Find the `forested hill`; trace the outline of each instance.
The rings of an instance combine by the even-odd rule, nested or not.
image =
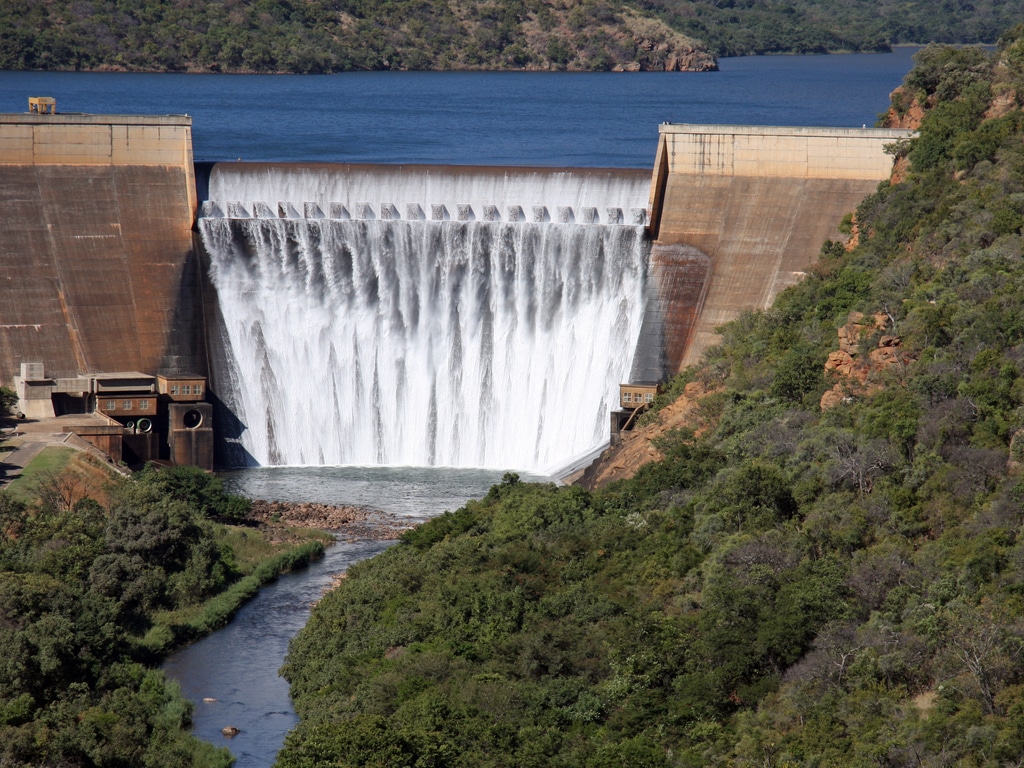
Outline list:
[[[269,72],[322,73],[356,70],[612,70],[709,70],[717,66],[707,49],[634,5],[613,0],[439,0],[139,0],[114,3],[103,0],[5,0],[0,5],[0,69],[104,69],[146,71]]]
[[[894,44],[940,42],[961,43],[994,42],[999,32],[1024,17],[1024,0],[710,0],[356,0],[18,0],[0,2],[0,70],[20,69],[312,73],[386,69],[409,70],[714,70],[714,56],[762,53],[812,53],[884,50]]]
[[[675,384],[701,391],[689,426],[661,437],[662,460],[599,490],[524,484],[511,474],[486,497],[411,531],[391,550],[352,569],[339,588],[325,596],[292,646],[285,669],[301,719],[277,766],[653,767],[686,766],[1011,766],[1024,758],[1024,503],[1024,25],[1006,37],[994,58],[980,49],[925,48],[894,106],[893,119],[923,112],[919,139],[892,147],[904,174],[863,201],[851,223],[857,244],[826,243],[818,265],[768,311],[747,314],[724,328],[724,342]]]

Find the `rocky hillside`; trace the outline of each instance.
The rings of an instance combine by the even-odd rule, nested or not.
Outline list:
[[[0,70],[38,69],[77,70],[328,73],[355,70],[564,70],[576,71],[639,70],[715,70],[715,57],[771,53],[822,53],[844,51],[883,51],[896,44],[993,42],[1000,31],[1024,15],[1024,0],[979,0],[936,4],[930,0],[727,0],[403,0],[138,0],[114,3],[102,0],[5,0],[0,5]]]

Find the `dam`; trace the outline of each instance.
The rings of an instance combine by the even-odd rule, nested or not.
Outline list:
[[[765,306],[811,263],[842,217],[891,172],[884,145],[909,134],[895,131],[662,125],[652,171],[245,163],[214,163],[201,196],[196,194],[188,117],[130,118],[55,114],[0,116],[0,269],[8,285],[0,332],[0,368],[9,383],[27,362],[72,377],[114,371],[207,377],[225,465],[399,464],[512,468],[550,473],[607,441],[608,412],[616,408],[620,382],[661,380],[693,361],[715,339],[715,327],[745,309]]]

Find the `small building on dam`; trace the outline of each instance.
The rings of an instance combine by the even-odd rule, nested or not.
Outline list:
[[[653,397],[657,384],[698,359],[720,325],[747,309],[765,307],[815,260],[824,240],[838,237],[838,222],[892,172],[885,145],[910,134],[901,130],[661,125],[653,171],[224,163],[205,169],[198,199],[189,117],[62,114],[45,98],[31,112],[0,115],[0,277],[4,285],[0,327],[0,382],[17,388],[24,418],[42,419],[73,411],[93,413],[101,423],[84,438],[128,464],[155,459],[213,468],[216,452],[224,463],[340,463],[352,459],[325,446],[298,458],[288,450],[284,432],[307,433],[249,396],[245,388],[263,389],[269,402],[286,390],[302,389],[271,363],[274,343],[297,347],[306,342],[276,341],[268,320],[246,321],[254,336],[256,373],[239,368],[243,355],[225,343],[232,320],[218,304],[216,282],[231,268],[239,281],[260,271],[237,229],[198,226],[204,220],[275,223],[260,237],[283,238],[279,257],[318,277],[320,294],[365,268],[381,274],[411,269],[408,255],[393,268],[380,265],[380,252],[306,264],[297,243],[323,248],[342,221],[356,239],[381,226],[423,227],[432,222],[460,244],[471,230],[474,247],[524,247],[513,230],[518,227],[539,242],[548,238],[538,226],[611,228],[612,235],[583,234],[557,247],[562,259],[585,259],[639,233],[647,262],[635,328],[620,318],[625,347],[607,352],[631,363],[614,383],[598,382],[594,401],[584,403],[585,419],[603,407],[600,430],[631,424]],[[498,377],[498,356],[471,362],[465,347],[478,333],[459,330],[458,364],[467,366],[449,400],[473,400],[483,414],[434,415],[434,432],[425,426],[423,457],[396,453],[386,433],[386,411],[429,411],[444,400],[432,379],[433,401],[395,400],[369,421],[378,426],[366,454],[381,460],[516,462],[443,431],[445,418],[464,431],[500,417],[501,389],[470,395],[466,375]],[[478,301],[522,304],[516,323],[562,321],[584,279],[565,273],[555,287],[568,303],[548,306],[509,295],[540,284],[502,276],[495,256],[487,258],[499,282],[474,291]],[[391,372],[357,361],[353,390],[378,403],[384,389],[406,390],[427,379],[413,371]],[[425,288],[413,305],[396,304],[384,325],[423,324],[432,289]],[[228,239],[237,262],[214,265],[199,233]],[[332,419],[320,432],[351,430],[340,411],[344,396],[336,393]],[[422,336],[437,349],[422,360],[455,354],[443,338]],[[462,291],[445,312],[466,313],[467,292]],[[341,340],[327,344],[326,361],[341,361]],[[259,446],[246,440],[253,430],[269,434]],[[330,392],[346,391],[337,378],[321,384]],[[401,366],[413,365],[418,354],[404,349]],[[540,415],[551,393],[541,388],[537,408]],[[495,329],[501,312],[480,313]],[[470,279],[456,269],[444,281]],[[580,445],[594,438],[584,429]],[[314,224],[297,234],[301,221]]]

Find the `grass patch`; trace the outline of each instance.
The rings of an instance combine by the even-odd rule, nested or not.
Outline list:
[[[35,490],[41,478],[58,473],[67,467],[76,452],[74,449],[62,446],[48,446],[35,456],[23,470],[7,487],[8,492],[17,499],[26,503],[32,502],[36,497]]]
[[[329,546],[334,540],[332,536],[322,531],[307,529],[293,528],[279,529],[286,534],[282,540],[272,540],[267,534],[267,529],[256,529],[244,526],[218,525],[215,529],[215,535],[218,545],[230,547],[234,555],[235,565],[242,574],[246,576],[250,574],[261,564],[281,554],[290,548],[311,542],[319,542],[323,546]]]
[[[153,618],[154,623],[139,643],[143,650],[155,656],[164,656],[174,648],[196,640],[226,625],[237,610],[248,600],[256,595],[260,587],[275,580],[280,574],[308,566],[310,562],[322,558],[324,551],[324,545],[321,539],[325,534],[317,538],[297,545],[291,544],[288,549],[258,563],[244,576],[221,593],[199,605],[158,613]],[[249,551],[256,551],[259,547],[250,547],[251,540],[259,534],[244,538]]]
[[[109,505],[109,491],[113,484],[121,481],[122,477],[109,466],[89,453],[64,446],[47,446],[31,460],[21,473],[6,487],[13,497],[30,505],[38,500],[40,487],[60,476],[64,478],[64,488],[73,498],[91,497],[104,506]]]

